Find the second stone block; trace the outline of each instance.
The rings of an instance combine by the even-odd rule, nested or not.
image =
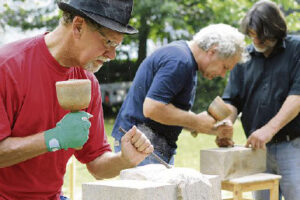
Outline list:
[[[230,148],[219,148],[200,150],[200,170],[202,174],[219,175],[222,180],[226,180],[231,178],[235,178],[262,172],[264,172],[266,168],[266,150],[254,150],[250,148],[246,148],[241,146],[237,146]]]

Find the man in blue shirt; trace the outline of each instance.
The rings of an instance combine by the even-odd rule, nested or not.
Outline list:
[[[193,130],[199,133],[212,133],[211,130],[216,121],[205,112],[198,114],[189,111],[193,105],[197,80],[197,71],[199,70],[205,78],[211,79],[217,76],[224,77],[227,71],[232,69],[237,62],[244,59],[244,35],[239,32],[235,28],[222,24],[208,26],[195,35],[192,41],[175,41],[157,50],[143,61],[137,72],[132,85],[117,117],[113,130],[112,135],[115,139],[115,151],[120,151],[120,140],[123,135],[118,129],[121,127],[127,130],[133,125],[137,125],[139,129],[145,133],[152,143],[156,154],[170,164],[174,164],[174,155],[177,147],[176,142],[183,127]],[[158,162],[149,155],[140,165]]]
[[[251,37],[252,43],[248,48],[251,58],[248,63],[240,64],[232,70],[228,84],[223,94],[223,98],[230,106],[233,112],[230,118],[233,123],[239,113],[242,113],[241,121],[246,134],[248,138],[246,146],[256,149],[267,148],[267,172],[282,175],[280,183],[280,190],[286,200],[300,200],[300,117],[299,113],[300,109],[300,37],[287,35],[287,27],[283,16],[280,10],[276,4],[270,1],[263,0],[256,3],[249,11],[242,21],[241,28],[242,32]],[[256,200],[269,200],[269,191],[264,191],[255,193]],[[228,128],[222,133],[231,135],[232,129]]]

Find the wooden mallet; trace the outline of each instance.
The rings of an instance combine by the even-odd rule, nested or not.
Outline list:
[[[217,128],[219,126],[223,125],[223,123],[217,123],[223,120],[228,117],[231,113],[231,111],[224,101],[223,101],[221,97],[217,96],[211,103],[209,106],[207,111],[209,115],[210,115],[218,122],[215,124],[215,128]],[[190,133],[195,137],[198,135],[197,132],[193,131]]]
[[[58,101],[60,105],[63,109],[68,110],[72,112],[77,112],[88,107],[90,103],[91,99],[91,81],[88,79],[69,79],[71,80],[64,81],[60,81],[56,82],[56,92]],[[77,150],[81,149],[81,146],[80,148],[76,148]]]

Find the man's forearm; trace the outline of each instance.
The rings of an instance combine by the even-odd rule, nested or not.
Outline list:
[[[265,125],[268,126],[272,128],[274,136],[280,129],[281,129],[291,121],[299,114],[300,110],[300,95],[291,95],[287,97],[278,113]]]
[[[174,125],[188,128],[192,129],[195,127],[195,123],[197,123],[197,116],[194,112],[185,111],[175,107],[174,105],[170,104],[164,104],[148,98],[147,97],[144,103],[144,113],[145,117],[147,117],[162,124],[169,125]]]
[[[44,139],[44,133],[39,133],[30,136],[24,137],[9,137],[1,141],[0,142],[0,168],[11,166],[35,157],[42,154],[47,152],[47,150]]]
[[[117,153],[109,152],[107,152],[102,155],[94,160],[87,164],[87,168],[92,175],[97,179],[99,180],[109,178],[115,177],[115,176],[119,175],[121,170],[133,167],[135,166],[129,166],[129,162],[124,161],[122,157],[121,156],[121,152]]]

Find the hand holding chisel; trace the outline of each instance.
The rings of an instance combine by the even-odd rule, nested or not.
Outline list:
[[[171,168],[171,166],[163,160],[157,155],[153,152],[150,154],[158,161],[166,167],[169,168]],[[126,134],[126,132],[123,128],[119,127],[119,129],[122,133]]]

